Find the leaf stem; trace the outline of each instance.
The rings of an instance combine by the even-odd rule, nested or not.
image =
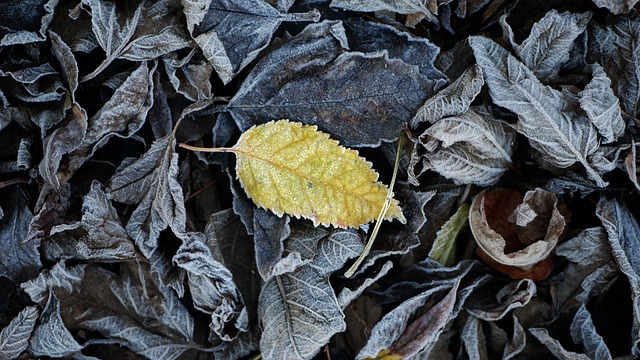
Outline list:
[[[194,151],[207,152],[217,152],[221,153],[236,152],[235,149],[231,148],[211,148],[199,147],[191,146],[180,142],[179,146],[188,150]]]
[[[400,161],[400,157],[402,146],[403,138],[402,132],[398,140],[398,150],[397,148],[395,163],[392,177],[384,204],[380,212],[373,230],[361,254],[350,268],[344,274],[345,277],[352,277],[358,269],[361,264],[369,253],[380,228],[382,222],[390,206],[393,195],[393,189],[396,179]]]

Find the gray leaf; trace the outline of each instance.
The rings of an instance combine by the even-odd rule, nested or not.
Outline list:
[[[167,54],[162,57],[163,63],[171,84],[177,92],[183,95],[188,99],[193,101],[197,101],[211,98],[212,94],[210,79],[213,72],[213,68],[209,63],[204,60],[193,60],[193,50],[187,58],[179,60],[174,52]]]
[[[381,278],[385,276],[393,267],[393,261],[387,261],[373,277],[368,277],[363,280],[356,288],[352,289],[346,287],[341,290],[337,298],[341,308],[344,310],[353,301],[359,297],[368,288],[375,283]]]
[[[613,13],[617,15],[630,12],[634,7],[638,0],[592,0],[596,6],[606,8]]]
[[[39,315],[39,309],[35,306],[27,306],[0,332],[0,359],[5,360],[16,359],[27,348],[29,339],[32,333]]]
[[[511,359],[517,356],[522,353],[525,348],[526,342],[526,334],[523,328],[514,312],[513,319],[513,330],[511,339],[506,343],[504,350],[502,359],[507,360]]]
[[[479,65],[474,65],[466,70],[463,74],[447,87],[437,93],[426,101],[418,111],[411,121],[411,127],[415,129],[420,124],[424,122],[428,122],[433,124],[444,117],[460,115],[466,112],[475,98],[480,92],[484,83],[484,79]]]
[[[290,118],[311,125],[317,125],[322,130],[331,133],[345,146],[377,146],[382,141],[390,141],[396,139],[417,108],[441,84],[441,80],[429,79],[420,74],[418,68],[399,59],[391,59],[386,52],[365,53],[349,52],[344,49],[344,29],[340,22],[328,21],[322,23],[309,25],[298,35],[274,49],[258,62],[228,105],[228,109],[242,130],[271,119]]]
[[[78,70],[77,63],[71,49],[69,47],[56,33],[50,31],[49,36],[51,40],[53,54],[56,58],[62,68],[62,74],[68,87],[68,91],[73,102],[75,102],[75,92],[78,86]]]
[[[518,116],[517,130],[529,138],[531,145],[540,152],[546,162],[560,168],[566,168],[578,162],[583,165],[591,179],[595,180],[598,186],[603,187],[607,185],[587,158],[595,153],[599,146],[596,129],[587,119],[569,111],[570,100],[566,99],[566,95],[540,83],[533,73],[523,64],[517,60],[504,49],[491,40],[483,37],[471,37],[470,42],[479,65],[482,69],[493,100],[496,104],[515,112]]]
[[[62,320],[69,330],[97,331],[108,340],[115,340],[138,354],[148,358],[175,359],[187,350],[198,346],[193,341],[193,320],[185,307],[170,288],[159,287],[150,274],[149,267],[142,262],[124,264],[121,268],[121,272],[117,275],[95,265],[78,265],[70,268],[58,263],[58,272],[70,273],[80,275],[70,280],[70,286],[59,287],[53,272],[44,272],[31,284],[46,284],[45,295],[36,298],[42,306],[46,303],[49,291],[53,291],[60,302]],[[23,285],[26,291],[35,290],[32,285]]]
[[[614,17],[607,26],[594,25],[590,30],[588,40],[588,61],[600,63],[612,82],[612,88],[620,101],[620,105],[623,111],[632,116],[637,117],[640,110],[640,85],[637,80],[640,76],[640,44],[636,41],[640,35],[640,22],[637,14],[632,13],[624,16]]]
[[[567,12],[559,13],[555,10],[551,10],[540,20],[533,25],[529,37],[523,41],[521,45],[515,47],[515,52],[523,63],[542,81],[547,81],[555,77],[558,73],[562,64],[569,59],[570,51],[576,38],[584,32],[591,17],[591,13],[573,13]]]
[[[260,52],[268,45],[275,31],[283,21],[319,21],[320,13],[316,10],[303,14],[290,14],[282,13],[267,2],[262,0],[247,1],[237,0],[205,0],[191,1],[183,0],[184,11],[187,18],[187,24],[189,31],[207,59],[225,84],[257,57]]]
[[[107,55],[106,59],[92,72],[82,77],[79,81],[84,82],[94,77],[108,66],[114,59],[121,58],[135,61],[152,60],[164,54],[181,49],[189,45],[189,39],[187,33],[178,21],[181,9],[176,0],[164,0],[156,2],[144,2],[134,10],[130,9],[126,4],[116,7],[115,3],[101,0],[85,0],[81,2],[91,10],[92,30],[98,42]]]
[[[559,341],[553,338],[549,335],[547,330],[543,328],[530,328],[528,331],[539,341],[546,346],[549,351],[557,358],[561,360],[589,360],[590,358],[586,355],[569,351],[566,350]]]
[[[598,190],[597,186],[583,177],[573,172],[568,172],[566,175],[551,179],[543,188],[558,195],[568,194],[572,196],[577,192],[580,193],[581,198],[584,198],[593,192]]]
[[[3,209],[4,215],[0,220],[0,253],[5,255],[0,257],[0,274],[8,277],[17,283],[21,283],[37,276],[38,271],[41,266],[40,255],[38,248],[40,244],[40,240],[33,240],[26,242],[29,226],[33,216],[28,207],[30,207],[27,196],[21,189],[13,189],[7,193],[7,188],[3,193]]]
[[[633,309],[632,352],[636,356],[640,354],[640,244],[637,240],[640,236],[640,227],[634,217],[626,207],[626,206],[614,199],[610,200],[603,197],[602,196],[596,207],[596,214],[601,221],[608,235],[609,244],[614,257],[621,271],[627,276],[632,292]]]
[[[603,143],[610,143],[616,141],[618,137],[624,133],[625,128],[625,124],[622,117],[618,98],[614,94],[611,88],[611,82],[600,65],[595,64],[591,66],[593,75],[592,79],[587,85],[583,91],[578,94],[580,98],[580,106],[586,113],[603,138]]]
[[[133,212],[126,226],[127,232],[145,256],[149,258],[157,248],[157,241],[161,231],[169,227],[179,237],[184,236],[185,232],[186,215],[184,205],[184,197],[181,186],[177,180],[178,172],[178,159],[174,149],[175,145],[175,139],[170,135],[155,141],[147,152],[141,156],[138,160],[119,170],[110,180],[107,187],[108,198],[125,203],[139,203],[138,207]]]
[[[289,216],[278,217],[271,212],[260,208],[256,208],[253,213],[253,222],[256,263],[258,271],[265,281],[269,279],[273,274],[274,269],[282,259],[284,248],[283,241],[290,235],[289,220]]]
[[[362,12],[389,11],[401,14],[416,14],[423,18],[425,17],[432,21],[437,21],[436,18],[428,8],[425,0],[402,0],[398,1],[388,0],[332,0],[330,7],[353,11]],[[435,13],[437,13],[437,9],[436,7]]]
[[[408,64],[418,66],[421,74],[428,78],[445,82],[446,76],[435,67],[434,63],[440,49],[427,39],[415,36],[408,32],[402,31],[395,27],[384,23],[378,22],[366,21],[360,18],[347,18],[343,23],[348,41],[350,51],[357,51],[366,53],[386,50],[391,58],[401,59]]]
[[[607,235],[602,227],[591,227],[583,230],[578,234],[569,240],[562,243],[556,248],[556,255],[565,257],[572,262],[583,265],[587,265],[599,262],[608,262],[611,258],[611,251],[607,242]]]
[[[486,347],[486,340],[483,332],[480,320],[472,316],[468,316],[461,333],[461,339],[465,350],[470,360],[487,360],[489,359]]]
[[[583,304],[576,313],[570,328],[572,338],[575,343],[583,345],[585,352],[589,358],[597,360],[603,360],[612,359],[610,352],[602,337],[598,333],[592,321],[591,316],[584,304]]]
[[[74,103],[69,111],[63,123],[52,133],[44,139],[43,148],[44,153],[43,158],[39,166],[39,171],[42,177],[55,189],[60,189],[66,181],[60,178],[59,167],[63,156],[77,149],[82,143],[87,131],[87,115],[84,109]]]
[[[68,180],[93,153],[103,146],[113,137],[129,138],[141,128],[145,121],[148,113],[153,104],[153,75],[155,68],[149,72],[146,63],[142,63],[132,72],[116,90],[112,96],[95,115],[88,120],[86,135],[78,147],[61,160],[60,168],[58,177],[64,181]]]
[[[419,140],[411,156],[410,171],[416,177],[428,170],[432,170],[447,178],[451,179],[457,184],[475,184],[481,186],[487,186],[496,183],[512,162],[511,157],[515,140],[515,132],[506,124],[491,117],[487,112],[480,108],[474,108],[461,115],[442,119],[437,122],[420,135]],[[418,163],[422,165],[419,173],[415,174],[415,167]],[[419,156],[420,147],[427,151],[423,155]]]
[[[482,320],[489,321],[494,321],[502,319],[508,313],[512,310],[527,305],[536,294],[537,290],[535,283],[529,279],[512,282],[500,288],[496,288],[492,286],[479,289],[474,295],[467,306],[466,309],[470,314]]]
[[[73,291],[76,284],[81,281],[84,276],[84,267],[80,266],[67,268],[65,262],[58,262],[49,270],[47,269],[40,272],[39,276],[35,279],[25,282],[20,285],[23,291],[28,294],[33,302],[43,305],[47,303],[51,289],[61,289],[69,293]]]
[[[303,266],[294,272],[272,277],[264,286],[260,295],[259,304],[259,317],[262,323],[263,333],[260,343],[261,354],[266,360],[275,359],[310,359],[328,342],[332,335],[345,330],[344,316],[337,301],[335,294],[326,277],[318,274],[316,270],[308,266]]]
[[[52,293],[40,317],[40,323],[35,329],[34,333],[29,342],[29,352],[35,356],[58,357],[64,357],[70,355],[83,349],[82,345],[78,344],[64,324],[60,312],[60,303],[56,296]]]
[[[411,324],[411,320],[415,313],[429,300],[433,301],[433,297],[446,293],[447,294],[443,300],[433,307],[426,313],[432,322],[433,328],[429,327],[429,335],[431,341],[435,340],[434,335],[440,332],[448,320],[451,311],[455,302],[455,296],[459,283],[457,281],[454,286],[448,285],[440,285],[427,290],[420,294],[405,301],[382,318],[374,327],[365,347],[361,349],[356,358],[358,359],[375,358],[378,353],[384,349],[388,349],[395,344],[395,341],[401,337]]]
[[[4,14],[8,14],[11,19],[8,27],[4,23],[0,32],[0,46],[5,47],[10,45],[25,44],[44,41],[46,39],[45,33],[53,18],[55,8],[58,4],[59,0],[31,0],[29,1],[24,1],[19,4],[11,3],[5,3],[0,6],[0,13]]]
[[[102,191],[101,184],[94,180],[91,185],[89,193],[84,197],[82,208],[82,221],[52,227],[50,234],[65,234],[71,238],[68,249],[62,257],[74,257],[82,259],[91,259],[105,261],[115,261],[134,258],[136,253],[134,246],[121,223],[115,208],[107,198],[106,194]],[[48,256],[54,256],[50,250]],[[47,238],[46,243],[51,240]]]
[[[183,243],[178,249],[173,259],[174,263],[187,271],[188,282],[195,308],[212,316],[211,329],[225,341],[232,341],[239,331],[247,331],[246,324],[240,323],[242,312],[246,312],[242,303],[239,290],[233,280],[231,272],[222,264],[214,259],[208,246],[204,235],[200,233],[190,233],[188,238],[183,239]],[[234,326],[236,331],[232,330],[228,326]]]

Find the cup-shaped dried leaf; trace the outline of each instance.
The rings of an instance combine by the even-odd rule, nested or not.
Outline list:
[[[470,227],[478,245],[478,254],[489,266],[508,275],[513,278],[530,278],[534,280],[539,280],[545,278],[553,268],[553,253],[556,246],[564,234],[565,227],[567,222],[558,203],[556,196],[552,193],[539,188],[525,193],[524,200],[519,191],[510,189],[486,190],[479,194],[473,201],[469,215]]]

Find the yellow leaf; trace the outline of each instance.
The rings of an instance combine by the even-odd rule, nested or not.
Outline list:
[[[385,203],[387,188],[384,184],[377,182],[378,174],[371,168],[371,164],[358,155],[357,151],[341,147],[337,141],[330,139],[328,134],[318,131],[316,126],[310,126],[286,120],[279,120],[252,127],[242,134],[233,148],[216,150],[234,152],[237,157],[236,171],[243,188],[256,205],[270,210],[279,215],[285,213],[298,217],[310,218],[315,224],[332,225],[343,228],[356,227],[376,219]],[[405,219],[396,199],[392,199],[386,216],[387,220],[397,219],[404,223]],[[208,151],[206,149],[184,146],[191,149]]]

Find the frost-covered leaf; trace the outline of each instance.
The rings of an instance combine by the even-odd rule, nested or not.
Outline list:
[[[287,14],[288,7],[282,11],[271,6],[267,1],[261,0],[246,1],[242,0],[182,0],[189,31],[207,59],[225,84],[257,57],[260,52],[268,45],[275,31],[283,21],[319,21],[320,13],[316,10],[302,14]]]
[[[58,171],[58,178],[63,182],[68,180],[97,150],[103,146],[113,137],[129,138],[142,127],[153,104],[153,74],[156,69],[148,70],[146,63],[142,63],[132,72],[116,90],[112,96],[95,115],[88,119],[86,133],[78,147],[64,156],[61,160]]]
[[[565,232],[566,221],[558,206],[558,200],[555,195],[545,190],[539,188],[527,192],[523,199],[517,190],[507,190],[503,189],[487,190],[481,193],[473,200],[469,215],[470,228],[478,245],[478,253],[485,262],[495,269],[501,271],[514,278],[526,278],[541,279],[547,276],[553,267],[553,251]]]
[[[39,239],[26,242],[30,223],[33,217],[27,196],[23,190],[12,188],[6,189],[2,189],[0,193],[2,200],[0,206],[2,206],[4,215],[0,220],[0,254],[5,254],[0,257],[0,275],[8,277],[17,283],[20,283],[36,277],[40,267],[42,266],[38,249],[40,243]]]
[[[572,323],[571,324],[571,335],[575,343],[583,345],[585,352],[591,359],[600,360],[605,360],[612,359],[611,354],[601,335],[599,335],[592,320],[591,315],[583,304],[576,313]]]
[[[328,276],[334,271],[343,266],[348,259],[358,256],[363,247],[357,234],[349,231],[337,231],[320,240],[315,237],[306,237],[304,233],[294,236],[288,240],[287,251],[296,251],[310,250],[313,260],[308,264],[300,267],[293,272],[274,276],[266,282],[260,295],[259,306],[259,317],[262,324],[263,334],[260,344],[261,355],[266,359],[308,359],[313,357],[334,334],[345,330],[344,316],[335,294],[328,280]]]
[[[162,58],[169,80],[176,91],[193,101],[197,101],[211,98],[212,94],[210,79],[213,72],[213,67],[205,60],[200,58],[194,59],[195,50],[183,59],[179,59],[175,53],[166,54]]]
[[[258,271],[265,281],[271,277],[281,261],[283,256],[284,248],[284,240],[289,237],[291,231],[289,225],[290,218],[287,215],[279,217],[261,208],[256,208],[253,213],[253,222],[256,263]],[[275,273],[281,273],[281,271],[275,271]],[[301,264],[291,264],[296,266]]]
[[[600,65],[595,64],[591,66],[592,68],[593,78],[587,85],[583,91],[579,93],[580,101],[580,106],[584,110],[603,138],[603,143],[610,143],[616,141],[618,137],[624,133],[625,128],[625,124],[622,117],[618,98],[614,94],[611,88],[611,82]]]
[[[639,0],[592,0],[597,7],[606,8],[613,13],[617,15],[630,12],[634,7]]]
[[[469,208],[468,204],[463,204],[447,221],[438,232],[432,248],[429,253],[429,258],[434,260],[445,266],[453,266],[456,262],[456,239],[458,234],[466,227],[468,219]]]
[[[39,313],[37,306],[28,306],[23,309],[7,326],[0,331],[0,359],[5,360],[15,359],[27,348],[29,339],[31,336],[37,321]]]
[[[437,21],[434,13],[437,14],[437,2],[428,0],[402,0],[398,1],[388,0],[332,0],[330,7],[353,11],[362,12],[387,11],[417,16],[418,20],[413,22],[416,23],[425,18],[433,21]]]
[[[576,38],[584,32],[591,17],[591,13],[576,13],[564,12],[560,13],[555,10],[552,10],[546,13],[544,17],[533,25],[529,37],[514,49],[521,61],[542,81],[547,81],[557,76],[561,66],[569,59],[571,49]]]
[[[91,12],[92,29],[97,41],[106,54],[106,58],[93,72],[82,77],[80,81],[86,81],[94,77],[103,70],[116,59],[121,58],[135,61],[152,60],[164,54],[181,49],[189,45],[189,37],[180,21],[182,9],[177,0],[163,0],[152,2],[143,2],[137,8],[133,9],[134,4],[117,4],[104,0],[83,0],[82,2]]]
[[[589,360],[590,358],[586,355],[569,351],[565,349],[559,341],[551,337],[546,329],[542,328],[532,328],[528,330],[536,339],[546,346],[549,351],[557,358],[561,360]]]
[[[384,359],[386,355],[390,358],[405,358],[416,354],[424,350],[429,350],[435,343],[449,321],[457,317],[468,297],[479,284],[487,279],[483,276],[477,276],[478,263],[473,261],[460,262],[455,268],[446,268],[431,260],[426,260],[412,267],[413,273],[402,274],[405,281],[396,282],[383,293],[386,297],[395,298],[404,298],[408,294],[412,294],[397,307],[385,315],[374,327],[366,344],[357,355],[358,359],[369,358]]]
[[[257,63],[229,103],[227,108],[243,131],[256,124],[276,119],[289,119],[317,126],[323,131],[328,132],[346,146],[377,146],[382,141],[395,140],[418,108],[442,83],[442,78],[432,79],[424,76],[416,66],[397,58],[392,58],[383,51],[364,53],[349,50],[344,28],[340,22],[327,21],[307,26],[300,34],[277,46]]]
[[[68,88],[69,95],[74,102],[75,100],[75,95],[78,85],[78,68],[77,63],[71,49],[69,47],[56,33],[50,31],[49,36],[51,40],[53,54],[62,68],[62,74]]]
[[[487,321],[496,321],[502,319],[512,310],[526,306],[537,293],[537,288],[534,282],[528,278],[523,280],[511,282],[505,285],[499,282],[490,282],[476,291],[465,308],[470,314],[480,319]]]
[[[101,188],[101,184],[94,180],[88,193],[84,198],[82,208],[82,220],[72,223],[57,225],[51,228],[50,235],[58,234],[51,239],[46,239],[44,247],[49,250],[48,255],[52,257],[74,257],[82,259],[92,259],[104,261],[115,261],[134,258],[136,253],[133,243],[129,238],[123,226],[115,209]],[[63,253],[58,255],[49,244],[51,242],[60,247]]]
[[[608,235],[609,244],[614,257],[621,271],[627,276],[632,292],[633,323],[632,338],[633,343],[631,350],[632,354],[640,355],[640,256],[640,244],[637,240],[640,236],[640,226],[635,218],[624,204],[614,199],[607,199],[602,197],[597,205],[596,214],[601,221]]]
[[[174,150],[175,140],[169,135],[156,141],[150,146],[149,150],[134,162],[121,169],[110,179],[106,190],[108,198],[122,203],[139,204],[132,214],[126,226],[127,232],[145,256],[150,257],[157,248],[157,241],[161,231],[169,226],[177,234],[183,234],[185,230],[185,223],[186,219],[182,189],[177,180],[178,171],[177,156]]]
[[[199,233],[190,233],[179,248],[173,258],[173,262],[178,266],[186,270],[189,287],[195,308],[201,311],[211,315],[211,330],[223,340],[230,341],[241,331],[247,331],[246,314],[239,291],[233,280],[231,272],[222,264],[214,258],[203,234]]]
[[[83,349],[83,348],[73,337],[64,324],[60,312],[60,303],[56,296],[52,293],[49,297],[48,301],[42,312],[39,325],[36,327],[33,335],[30,339],[28,349],[31,354],[43,357],[53,357],[55,358],[68,356]]]
[[[432,170],[452,180],[457,184],[474,184],[482,186],[487,186],[495,183],[510,166],[516,133],[506,124],[493,118],[481,108],[474,108],[461,115],[441,119],[421,134],[411,156],[409,173],[411,178],[415,179],[427,170]]]
[[[588,61],[599,63],[604,69],[612,83],[612,87],[620,102],[620,106],[624,112],[637,118],[640,113],[640,84],[637,79],[640,78],[640,44],[637,40],[640,35],[640,27],[639,14],[632,13],[623,16],[613,17],[607,25],[601,26],[595,24],[590,29],[588,47]]]
[[[400,59],[409,64],[418,66],[421,74],[431,79],[442,79],[443,83],[446,78],[435,66],[434,63],[440,49],[426,38],[416,36],[407,31],[402,31],[395,27],[384,23],[378,22],[366,21],[360,18],[348,18],[343,21],[350,51],[370,52],[387,51],[390,58],[395,58]]]
[[[123,264],[118,275],[98,266],[82,264],[71,267],[58,263],[56,271],[42,272],[38,278],[22,285],[34,301],[44,306],[51,290],[60,301],[61,318],[70,331],[82,330],[99,332],[104,338],[117,342],[138,354],[150,358],[175,359],[185,351],[198,346],[193,341],[193,320],[185,307],[175,293],[169,288],[158,286],[147,265],[142,262]],[[59,280],[63,274],[64,286],[59,286]]]
[[[547,183],[543,188],[558,195],[568,194],[572,196],[577,192],[583,198],[596,191],[599,189],[595,184],[583,177],[573,172],[566,173],[566,175],[551,179]]]
[[[577,235],[559,245],[556,250],[556,255],[566,257],[569,261],[580,264],[586,265],[598,262],[606,262],[611,259],[611,253],[606,238],[606,233],[602,227],[591,227],[583,230]]]
[[[560,168],[566,168],[577,162],[583,165],[589,177],[602,187],[607,185],[593,166],[589,157],[595,153],[599,147],[599,142],[596,129],[589,120],[570,110],[571,99],[566,99],[567,95],[540,83],[532,71],[492,40],[482,37],[471,37],[470,42],[479,65],[482,69],[492,98],[495,103],[512,111],[518,115],[517,131],[527,136],[532,146],[539,151],[546,162]]]
[[[632,139],[631,149],[625,158],[624,163],[624,167],[628,175],[630,180],[634,185],[637,191],[640,191],[640,184],[639,180],[640,180],[638,168],[637,163],[638,163],[637,152],[637,148],[640,144],[636,144]]]
[[[0,46],[4,47],[19,44],[25,44],[44,41],[46,38],[46,31],[53,19],[54,10],[58,4],[59,0],[30,0],[19,3],[3,3],[0,7],[0,14],[3,14],[0,24]]]
[[[378,176],[373,170],[370,163],[358,156],[357,151],[344,148],[326,134],[318,131],[316,126],[308,126],[286,120],[281,120],[254,127],[244,132],[234,147],[223,151],[233,151],[237,157],[236,173],[246,192],[256,205],[272,211],[280,216],[285,213],[298,217],[310,218],[315,224],[332,225],[340,227],[356,227],[376,219],[385,202],[388,187],[376,181]],[[402,223],[406,221],[396,199],[392,201],[385,219],[399,219]]]
[[[411,122],[411,127],[415,128],[419,125],[424,122],[434,123],[443,118],[450,116],[455,116],[464,114],[469,108],[475,97],[479,94],[481,89],[484,84],[484,79],[481,70],[477,64],[465,70],[463,74],[447,87],[443,89],[427,100],[417,112]]]
[[[63,123],[44,139],[43,145],[44,157],[39,166],[39,170],[42,177],[55,189],[60,189],[64,184],[68,178],[66,176],[61,179],[61,174],[59,174],[60,163],[64,155],[68,154],[80,147],[86,135],[87,129],[87,114],[79,105],[74,103],[68,111]]]

